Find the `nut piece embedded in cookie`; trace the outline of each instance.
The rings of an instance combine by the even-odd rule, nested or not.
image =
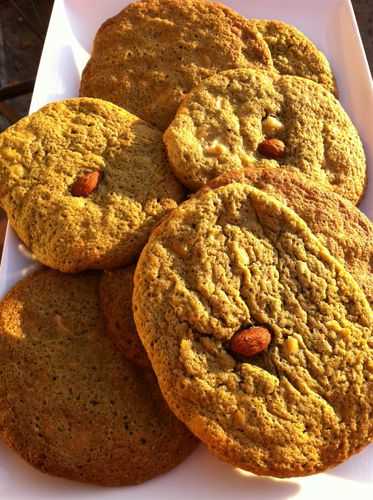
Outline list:
[[[101,178],[101,172],[97,171],[93,171],[82,175],[76,179],[71,188],[71,194],[74,196],[79,196],[86,197],[90,195],[97,187]]]
[[[338,464],[371,442],[373,434],[373,396],[370,363],[373,359],[373,316],[363,291],[345,269],[343,263],[332,256],[324,242],[292,208],[274,197],[276,182],[267,174],[261,183],[245,181],[246,174],[243,170],[225,175],[232,180],[225,184],[218,179],[177,207],[152,235],[142,252],[135,271],[133,305],[137,329],[158,377],[163,395],[172,410],[220,459],[250,472],[284,478],[320,472]],[[187,241],[190,252],[181,258],[170,248],[174,240]],[[272,168],[284,173],[281,183],[287,191],[295,181],[291,172],[281,165]],[[313,204],[306,179],[299,199],[306,212]],[[348,332],[348,342],[328,325],[331,320]],[[326,191],[323,204],[330,203]],[[280,199],[298,199],[295,195]],[[316,215],[322,213],[322,204]]]
[[[289,171],[299,171],[308,177],[356,203],[361,199],[366,180],[366,164],[362,144],[356,129],[338,101],[320,85],[310,80],[293,76],[280,76],[275,73],[247,67],[220,72],[216,75],[205,79],[186,96],[172,122],[164,134],[164,139],[172,169],[181,182],[192,191],[196,191],[218,176],[233,171],[248,167],[255,160],[272,159],[272,167],[285,168]],[[211,154],[205,146],[220,135],[230,151],[226,154]],[[215,109],[219,96],[225,101],[221,111]],[[307,111],[303,108],[307,102]],[[202,130],[205,136],[201,137]]]
[[[273,139],[266,139],[261,143],[259,144],[258,149],[259,153],[268,158],[274,158],[272,159],[282,158],[285,156],[286,150],[285,144],[280,139],[271,138]]]
[[[245,357],[251,357],[267,349],[268,346],[271,340],[271,335],[267,328],[261,327],[250,327],[236,332],[230,340],[229,346],[232,353]]]

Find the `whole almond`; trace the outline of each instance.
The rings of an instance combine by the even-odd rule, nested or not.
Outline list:
[[[230,340],[229,348],[232,353],[245,357],[251,357],[265,350],[268,346],[271,340],[271,335],[268,329],[261,327],[250,327],[236,332]]]
[[[97,171],[93,171],[82,175],[76,179],[71,188],[71,194],[74,196],[88,197],[97,187],[99,183],[101,176],[101,172]]]
[[[283,158],[286,152],[286,148],[284,142],[278,139],[273,138],[271,139],[266,139],[261,143],[259,144],[258,149],[259,153],[268,158],[274,159]]]

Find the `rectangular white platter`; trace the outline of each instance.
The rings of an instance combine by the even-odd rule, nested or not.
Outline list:
[[[219,462],[201,446],[191,457],[170,473],[136,487],[106,489],[51,477],[40,473],[24,462],[0,443],[0,500],[76,500],[80,499],[131,500],[155,500],[160,499],[189,500],[194,498],[208,500],[246,500],[271,499],[284,500],[289,498],[311,500],[328,498],[369,500],[373,499],[373,445],[343,464],[328,472],[306,478],[285,480],[257,477]],[[364,143],[371,179],[373,179],[373,85],[351,4],[348,0],[222,0],[228,5],[247,17],[279,19],[294,24],[312,39],[328,57],[336,75],[341,101],[357,127]],[[39,68],[31,106],[32,112],[48,102],[77,95],[81,72],[88,58],[95,32],[105,19],[115,14],[130,2],[123,0],[55,0],[53,11]],[[15,234],[8,228],[0,272],[0,297],[35,265],[24,253]],[[368,216],[373,217],[373,180],[368,187],[361,207]]]

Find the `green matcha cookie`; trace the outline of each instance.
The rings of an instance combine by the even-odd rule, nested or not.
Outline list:
[[[7,213],[10,223],[20,238],[41,263],[64,272],[75,272],[91,268],[105,269],[125,265],[134,260],[144,245],[151,230],[168,211],[176,206],[184,196],[183,189],[170,171],[160,132],[143,121],[111,103],[91,98],[76,98],[50,104],[15,124],[0,135],[0,204]]]
[[[146,0],[132,3],[115,16],[107,20],[99,29],[95,38],[91,57],[83,72],[80,90],[80,95],[102,98],[119,105],[163,130],[167,127],[173,118],[179,105],[187,93],[205,78],[222,70],[253,65],[261,67],[273,67],[269,49],[255,25],[223,5],[213,3],[203,0]]]
[[[133,305],[136,326],[158,379],[163,395],[174,412],[220,459],[254,473],[281,477],[300,476],[320,472],[341,462],[371,442],[373,437],[373,314],[362,291],[341,264],[312,233],[303,220],[272,196],[244,183],[232,183],[225,186],[203,192],[180,205],[153,233],[143,251],[136,269]]]
[[[270,51],[274,67],[281,75],[292,75],[310,79],[322,85],[332,93],[337,94],[335,80],[329,62],[325,56],[303,33],[293,26],[277,20],[261,20],[253,20],[255,27],[259,30],[268,46]]]
[[[99,274],[68,275],[49,270],[36,273],[17,284],[0,305],[0,437],[29,463],[43,472],[75,480],[110,486],[137,484],[169,470],[184,460],[196,446],[196,439],[171,412],[162,397],[152,371],[138,369],[115,350],[111,341],[105,335],[99,304]]]
[[[254,69],[239,69],[223,72],[205,80],[188,95],[181,105],[175,118],[165,133],[164,138],[175,174],[189,189],[196,190],[213,178],[230,170],[244,167],[262,159],[271,159],[273,166],[284,168],[289,165],[356,204],[362,196],[366,181],[366,166],[363,148],[357,132],[351,121],[335,97],[321,86],[310,80],[293,76],[283,76]]]
[[[100,301],[105,320],[105,325],[106,331],[113,341],[119,351],[128,359],[141,367],[151,369],[151,365],[141,342],[138,336],[134,322],[132,310],[133,278],[135,267],[130,265],[129,267],[105,272],[102,276],[100,284]]]
[[[324,244],[335,257],[339,258],[363,290],[369,302],[373,307],[373,225],[366,215],[346,199],[314,182],[294,170],[276,168],[266,165],[266,162],[261,162],[263,168],[259,168],[253,165],[242,170],[232,171],[216,178],[207,185],[211,188],[216,188],[232,182],[240,182],[247,183],[274,196],[294,211],[304,220],[311,230]]]

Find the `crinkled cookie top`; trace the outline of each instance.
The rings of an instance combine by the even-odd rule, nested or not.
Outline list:
[[[127,264],[135,258],[145,243],[151,230],[166,213],[185,197],[183,189],[170,170],[161,134],[157,129],[117,106],[99,99],[76,98],[50,104],[20,121],[0,135],[0,202],[17,234],[39,261],[48,266],[66,272],[74,272],[92,268],[109,268]]]
[[[180,103],[187,93],[203,79],[222,70],[253,65],[261,67],[272,67],[272,61],[269,49],[257,27],[225,6],[202,0],[148,0],[132,3],[115,16],[109,19],[101,26],[96,35],[91,58],[83,72],[79,95],[103,98],[119,105],[163,130],[167,127],[173,118]]]
[[[373,366],[372,313],[364,294],[353,279],[293,211],[270,195],[245,184],[234,183],[201,193],[180,205],[153,233],[141,256],[135,273],[134,312],[136,325],[159,381],[162,392],[173,411],[221,459],[255,473],[285,477],[316,473],[340,462],[370,442],[373,436]],[[253,356],[241,357],[242,351],[232,351],[232,337],[253,326],[270,333],[270,346]],[[256,347],[265,345],[265,337],[260,339],[256,329]]]
[[[349,117],[332,94],[313,81],[294,76],[286,76],[248,68],[222,72],[205,80],[188,95],[181,105],[175,118],[164,134],[164,138],[173,169],[178,178],[190,189],[195,190],[213,178],[227,171],[244,167],[262,159],[270,159],[274,166],[284,167],[290,165],[316,181],[325,185],[356,204],[362,195],[366,181],[366,164],[363,148],[358,134]]]

